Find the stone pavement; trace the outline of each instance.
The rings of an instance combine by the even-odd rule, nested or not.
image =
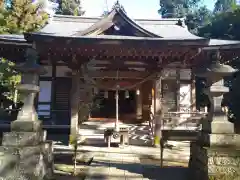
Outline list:
[[[80,145],[78,149],[79,153],[85,155],[89,153],[93,157],[93,161],[88,167],[86,180],[101,180],[105,179],[107,180],[122,179],[145,180],[149,179],[156,180],[187,180],[188,169],[184,167],[187,166],[188,161],[189,157],[189,147],[184,146],[177,148],[171,149],[166,149],[164,153],[164,160],[163,162],[164,166],[162,169],[160,166],[160,149],[151,147],[130,146],[122,147],[113,147],[109,148],[105,147],[89,146],[84,146]],[[60,151],[64,151],[68,152],[73,148],[55,145],[55,152]]]
[[[150,147],[144,147],[130,146],[122,148],[113,148],[97,147],[83,146],[78,149],[85,152],[89,151],[93,152],[93,156],[94,158],[90,166],[88,171],[86,180],[104,180],[102,179],[111,180],[128,180],[126,179],[141,180],[153,179],[160,180],[185,180],[187,176],[188,169],[183,167],[187,163],[189,155],[188,151],[185,149],[181,150],[177,149],[175,150],[171,150],[170,154],[168,149],[164,155],[164,163],[165,167],[161,168],[160,165],[160,150]]]
[[[79,155],[85,155],[89,154],[93,159],[92,163],[88,167],[86,180],[125,180],[129,179],[138,180],[151,180],[187,180],[188,169],[185,167],[188,163],[189,157],[189,142],[178,143],[174,142],[172,143],[176,146],[172,149],[164,149],[163,160],[164,167],[160,167],[161,162],[160,159],[160,148],[149,147],[150,138],[148,138],[149,134],[148,127],[144,124],[139,126],[135,125],[128,125],[130,129],[130,146],[122,147],[114,147],[108,148],[104,142],[103,137],[103,130],[107,127],[111,127],[115,124],[107,122],[89,121],[81,125],[80,135],[86,139],[86,142],[78,147]],[[71,147],[54,144],[55,152],[60,151],[70,152],[73,149]]]
[[[105,156],[95,156],[93,162],[92,162],[87,174],[86,180],[104,180],[102,179],[109,180],[131,180],[129,179],[138,180],[151,180],[149,179],[156,180],[184,180],[187,178],[188,170],[187,168],[179,167],[167,167],[161,168],[159,165],[160,161],[154,162],[147,158],[143,159],[135,155],[130,154],[126,154],[122,155],[118,153],[106,153]]]

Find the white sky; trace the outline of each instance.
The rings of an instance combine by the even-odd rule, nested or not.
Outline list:
[[[124,9],[126,10],[127,14],[130,18],[134,18],[153,19],[158,19],[161,17],[158,13],[159,7],[159,0],[119,0],[120,4],[123,5]],[[106,9],[107,11],[106,1],[107,1],[108,8],[110,11],[112,7],[116,0],[81,0],[83,8],[86,12],[84,16],[92,17],[96,17],[101,15]],[[206,4],[212,10],[215,0],[203,0],[204,4]]]
[[[159,18],[159,14],[157,12],[159,8],[159,0],[119,0],[120,4],[123,5],[123,6],[127,13],[129,17],[134,18],[150,18],[152,19]],[[82,0],[82,6],[83,8],[86,12],[84,16],[92,17],[100,16],[106,9],[107,11],[106,0]],[[108,8],[110,10],[116,1],[117,0],[107,0]],[[148,2],[151,1],[151,3]]]

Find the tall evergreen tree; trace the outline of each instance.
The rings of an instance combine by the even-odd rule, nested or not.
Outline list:
[[[213,15],[212,11],[211,11],[205,6],[203,6],[188,13],[186,16],[185,24],[187,25],[189,30],[194,34],[198,34],[198,29],[203,26],[208,25],[206,24],[210,23],[211,19]]]
[[[83,11],[81,4],[81,0],[61,0],[59,3],[59,8],[57,12],[55,13],[65,15],[80,16],[84,15],[85,11]]]
[[[214,11],[215,13],[220,12],[224,12],[229,10],[236,4],[236,0],[218,0],[215,2]]]
[[[160,0],[160,7],[159,14],[161,14],[163,18],[164,17],[168,17],[177,18],[185,16],[187,14],[193,9],[197,6],[200,1],[201,0]]]
[[[31,32],[36,31],[44,26],[47,22],[48,18],[48,14],[42,11],[42,3],[37,3],[33,4],[31,0],[14,0],[8,1],[0,0],[0,34],[21,34],[25,32]],[[14,87],[20,80],[20,76],[14,69],[14,63],[10,62],[12,61],[0,56],[0,87],[1,97],[1,103],[3,99],[8,99],[13,100],[13,95]]]
[[[0,33],[21,34],[24,32],[32,32],[37,30],[41,28],[46,24],[48,19],[48,15],[45,12],[41,11],[41,4],[33,4],[31,0],[12,0],[11,5],[9,8],[1,7],[0,12]]]
[[[219,14],[215,15],[215,16],[210,23],[203,27],[199,29],[199,35],[204,36],[208,38],[224,39],[233,40],[240,40],[240,8],[237,8],[230,11],[223,12]],[[232,77],[230,77],[226,79],[226,84],[230,89],[230,93],[226,94],[224,100],[224,104],[229,106],[230,114],[230,120],[240,124],[240,113],[239,109],[240,101],[240,93],[239,95],[240,87],[240,72],[238,72]],[[229,58],[227,62],[223,62],[230,65],[237,69],[240,69],[240,57],[235,57],[237,58],[231,59]],[[221,30],[218,29],[221,28]]]

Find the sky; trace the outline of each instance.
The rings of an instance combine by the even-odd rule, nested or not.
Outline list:
[[[119,0],[119,3],[124,6],[124,8],[126,11],[129,17],[133,18],[154,19],[159,19],[159,14],[157,13],[159,8],[159,0]],[[108,8],[110,11],[112,7],[116,0],[82,0],[82,6],[85,11],[86,12],[84,16],[96,17],[99,16]],[[203,4],[205,4],[209,9],[213,9],[214,4],[215,0],[203,0]]]

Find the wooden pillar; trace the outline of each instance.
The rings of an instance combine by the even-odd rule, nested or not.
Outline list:
[[[181,83],[180,80],[181,79],[180,76],[180,68],[177,68],[176,71],[176,111],[180,111],[180,87]]]
[[[191,85],[191,100],[192,108],[191,109],[192,111],[196,111],[196,88],[195,81],[195,77],[192,72],[191,70],[191,82],[192,80]]]
[[[162,94],[161,90],[162,86],[161,83],[162,85],[162,79],[163,78],[159,77],[160,78],[155,81],[155,99],[156,103],[155,112],[155,120],[154,137],[154,145],[155,147],[159,147],[160,146],[161,130],[162,123],[163,117],[162,119],[163,115],[163,112],[161,100]]]
[[[147,81],[142,84],[142,95],[143,93],[142,98],[142,118],[144,122],[148,121],[150,120],[150,116],[152,101],[152,89],[153,85],[152,81]]]
[[[55,110],[56,110],[55,106],[56,102],[55,103],[56,97],[55,98],[56,92],[55,94],[56,90],[56,67],[57,69],[56,64],[56,63],[57,62],[53,61],[52,65],[52,69],[51,82],[52,80],[51,93],[51,117],[52,123],[57,123],[55,122],[56,120],[56,114]]]
[[[78,130],[79,108],[79,98],[80,94],[79,90],[80,88],[80,75],[79,71],[74,71],[76,72],[73,72],[72,80],[71,97],[71,125],[70,133],[72,137],[74,137],[78,134]]]
[[[153,91],[154,89],[153,100],[153,115],[157,114],[156,113],[156,109],[157,103],[156,99],[157,97],[156,93],[157,94],[156,84],[156,80],[154,80],[153,86],[154,84]]]
[[[137,120],[141,120],[142,118],[142,94],[141,87],[140,87],[136,89],[136,118]]]

